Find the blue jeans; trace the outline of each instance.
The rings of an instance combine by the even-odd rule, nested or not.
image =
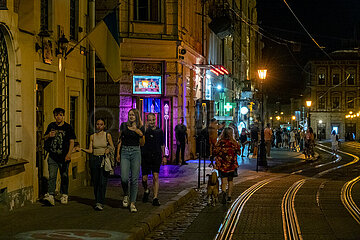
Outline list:
[[[125,196],[129,195],[128,187],[129,189],[129,174],[131,174],[130,177],[130,200],[131,202],[135,202],[137,197],[138,187],[138,180],[140,172],[141,156],[140,146],[122,146],[121,153],[121,179],[123,191]]]
[[[63,194],[68,194],[69,179],[68,170],[69,166],[69,162],[60,161],[56,161],[49,156],[48,159],[48,167],[49,173],[48,190],[49,194],[54,195],[55,193],[57,176],[58,170],[60,170],[61,182],[60,189],[60,193]]]
[[[104,167],[101,167],[102,160],[103,160],[105,156],[104,155],[100,156],[91,155],[90,162],[91,177],[94,189],[94,194],[96,203],[104,204],[105,198],[108,179],[109,173],[104,170]]]

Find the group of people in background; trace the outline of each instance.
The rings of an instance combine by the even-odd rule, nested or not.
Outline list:
[[[148,175],[153,173],[153,186],[154,196],[151,204],[155,206],[161,206],[158,198],[159,186],[159,175],[160,165],[166,161],[164,149],[164,135],[163,130],[156,126],[156,116],[152,113],[148,113],[146,126],[143,125],[138,109],[131,109],[128,113],[128,120],[120,125],[120,136],[117,145],[117,150],[115,154],[115,147],[110,133],[106,132],[105,120],[100,118],[96,122],[96,132],[90,136],[89,147],[85,148],[75,145],[76,137],[72,126],[64,121],[65,115],[65,110],[61,108],[57,108],[53,111],[55,122],[50,123],[45,133],[45,148],[48,153],[48,164],[49,173],[48,190],[43,199],[47,203],[52,206],[56,205],[54,199],[58,170],[60,171],[61,181],[60,192],[61,196],[60,200],[62,204],[68,204],[68,187],[69,181],[68,172],[69,164],[71,160],[71,154],[76,151],[82,151],[91,155],[89,162],[91,177],[94,189],[95,204],[94,209],[99,211],[103,210],[108,179],[114,165],[114,158],[121,165],[121,183],[124,195],[122,202],[123,207],[129,208],[131,212],[137,212],[135,204],[138,191],[138,180],[140,173],[140,164],[142,171],[142,184],[144,188],[144,192],[143,201],[147,203],[150,192],[148,185]],[[187,141],[187,134],[183,134],[183,129],[177,129],[180,146]],[[184,149],[181,154],[184,155]]]

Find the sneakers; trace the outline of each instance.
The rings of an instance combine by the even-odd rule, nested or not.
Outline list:
[[[152,205],[155,206],[160,206],[160,203],[158,198],[154,198],[152,202]]]
[[[46,193],[43,199],[45,202],[51,206],[54,206],[55,204],[54,196],[49,194],[50,193]]]
[[[60,199],[61,204],[67,204],[68,202],[68,195],[64,194],[63,193]]]
[[[227,198],[227,202],[231,202],[232,200],[231,201],[231,196],[228,196]]]
[[[98,211],[102,211],[103,209],[103,205],[99,203],[95,203],[97,204],[95,205],[94,209]]]
[[[148,198],[150,193],[150,191],[148,188],[144,193],[142,201],[145,203],[148,202]]]
[[[132,213],[136,213],[137,211],[137,210],[134,203],[131,203],[130,206],[130,212]]]
[[[123,204],[123,207],[127,208],[129,205],[129,196],[124,196],[122,204]]]

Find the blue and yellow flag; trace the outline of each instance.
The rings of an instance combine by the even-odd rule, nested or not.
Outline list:
[[[119,22],[116,14],[116,10],[115,10],[106,15],[102,21],[98,23],[91,33],[88,35],[88,39],[92,47],[94,48],[97,55],[100,59],[111,78],[116,82],[120,80],[121,76],[121,66],[120,51],[119,28]]]

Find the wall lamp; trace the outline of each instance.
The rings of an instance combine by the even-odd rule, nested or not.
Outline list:
[[[46,30],[41,30],[41,32],[37,35],[40,37],[41,41],[41,45],[37,42],[36,41],[35,48],[36,52],[40,50],[43,50],[44,44],[45,41],[46,43],[49,39],[50,35],[48,31]]]
[[[66,38],[64,34],[62,34],[62,35],[58,40],[57,45],[58,45],[55,51],[55,54],[56,56],[61,55],[63,57],[64,57],[67,51],[68,44],[69,42],[67,38]]]

